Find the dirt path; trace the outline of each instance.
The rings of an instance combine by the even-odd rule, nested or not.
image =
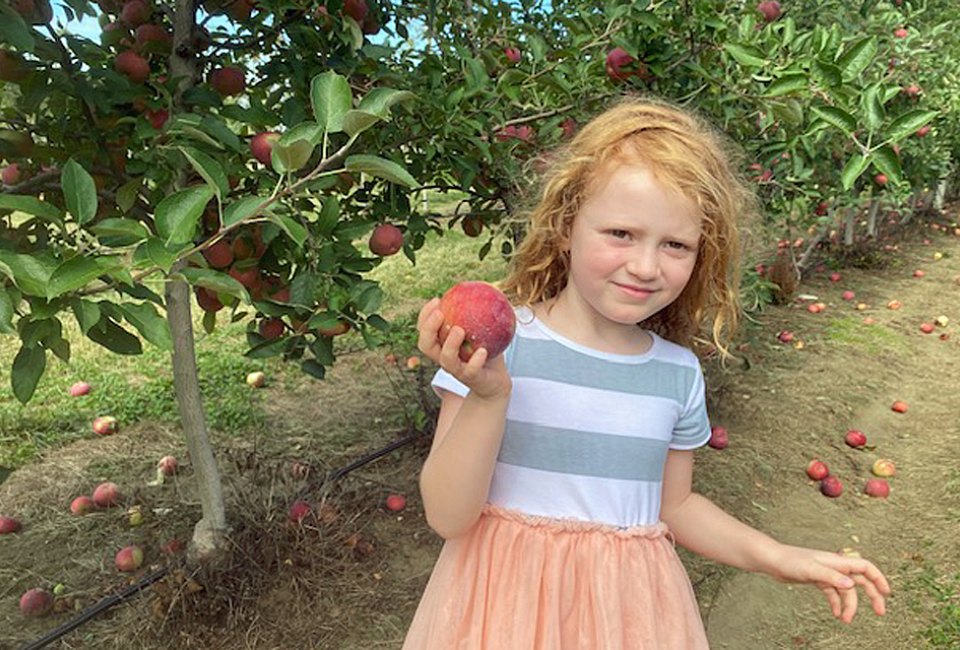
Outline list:
[[[834,550],[852,546],[879,565],[891,580],[895,593],[882,620],[863,607],[850,627],[834,621],[818,589],[782,585],[765,577],[728,571],[710,576],[710,565],[695,567],[691,577],[706,576],[699,592],[713,648],[907,649],[926,647],[922,633],[936,622],[935,588],[960,575],[960,398],[960,237],[937,234],[929,244],[907,244],[899,266],[878,271],[843,270],[841,282],[831,283],[822,275],[801,287],[801,292],[815,294],[830,305],[824,313],[811,315],[800,305],[771,310],[763,318],[763,332],[754,369],[735,378],[718,419],[731,430],[731,447],[700,464],[709,490],[725,506],[782,541]],[[844,482],[845,493],[836,500],[824,498],[803,473],[807,461],[820,456]],[[861,494],[874,458],[893,458],[897,467],[889,499],[872,499]],[[849,428],[864,430],[873,449],[859,451],[843,446],[843,434]],[[780,328],[790,328],[806,345],[800,350],[768,341]],[[920,332],[919,324],[945,314],[951,321],[931,335]],[[861,313],[839,297],[848,288],[871,307]],[[906,414],[894,413],[890,407],[895,399],[909,403]],[[960,638],[951,637],[935,647],[960,647]],[[885,308],[893,298],[903,302],[900,310]],[[875,325],[862,324],[866,315],[876,319]],[[913,277],[914,268],[926,271],[923,278]]]

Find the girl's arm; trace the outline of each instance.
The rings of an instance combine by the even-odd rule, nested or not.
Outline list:
[[[441,343],[440,328],[442,317],[437,309],[439,301],[435,299],[425,305],[418,320],[419,336],[418,345],[422,352],[470,388],[470,393],[464,398],[447,391],[443,392],[441,407],[431,450],[421,472],[420,487],[428,524],[446,540],[462,535],[475,524],[487,499],[490,485],[505,426],[506,412],[512,386],[502,355],[488,361],[486,349],[478,349],[466,364],[459,359],[459,350],[464,337],[463,329],[454,326]]]
[[[874,610],[879,616],[885,613],[885,595],[889,595],[890,589],[885,577],[871,562],[858,557],[849,557],[834,553],[783,544],[732,517],[703,496],[692,492],[693,452],[670,450],[665,468],[661,510],[661,518],[668,526],[679,544],[692,551],[709,559],[752,572],[763,572],[781,581],[814,584],[824,592],[835,617],[849,623],[855,615],[858,602],[856,585],[860,585],[871,601]]]

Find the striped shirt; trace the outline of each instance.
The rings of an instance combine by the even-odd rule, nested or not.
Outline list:
[[[699,361],[691,351],[651,333],[653,344],[647,352],[637,355],[620,355],[591,350],[552,331],[526,308],[518,308],[517,332],[504,355],[513,384],[504,433],[488,497],[489,503],[533,515],[597,522],[620,527],[655,524],[659,517],[664,464],[669,449],[693,449],[706,443],[711,433],[705,406],[704,383]],[[464,397],[470,389],[441,369],[433,379],[434,390],[449,390]]]

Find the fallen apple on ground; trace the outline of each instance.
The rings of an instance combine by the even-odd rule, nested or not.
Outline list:
[[[820,490],[822,494],[828,497],[833,498],[839,497],[843,491],[843,485],[839,478],[832,476],[828,476],[820,481]]]
[[[159,472],[165,476],[172,476],[178,471],[178,462],[175,456],[168,455],[161,458],[158,462],[157,466]]]
[[[464,329],[465,337],[460,349],[459,356],[463,361],[467,361],[478,348],[486,348],[489,360],[498,356],[506,349],[513,337],[516,325],[516,318],[513,308],[504,294],[494,286],[485,282],[468,281],[455,284],[442,296],[439,307],[443,317],[440,333],[441,340],[445,339],[452,327],[456,326]]]
[[[248,374],[246,378],[246,383],[250,386],[255,388],[259,388],[264,386],[266,381],[266,374],[260,371],[255,371]]]
[[[907,403],[901,400],[897,400],[891,405],[891,409],[895,412],[901,413],[905,413],[908,409]]]
[[[415,355],[410,355],[406,360],[405,365],[408,370],[413,371],[417,370],[421,365],[421,361],[420,357]]]
[[[137,545],[130,545],[119,550],[115,557],[115,565],[118,570],[124,572],[130,572],[138,570],[143,562],[143,553],[142,548]]]
[[[848,290],[843,292],[841,296],[843,300],[848,301],[852,301],[855,297],[855,293],[852,291]]]
[[[96,418],[95,418],[92,424],[93,431],[99,435],[103,436],[115,434],[118,431],[119,427],[117,420],[111,416],[101,416]]]
[[[76,397],[86,395],[90,392],[90,385],[85,382],[77,382],[72,385],[69,392],[71,396]]]
[[[288,515],[289,521],[293,523],[299,523],[311,513],[311,506],[306,501],[298,500],[291,505]]]
[[[794,335],[791,331],[787,330],[782,330],[777,334],[777,338],[781,343],[788,344],[793,341]]]
[[[391,494],[386,497],[384,504],[387,510],[394,512],[400,512],[406,507],[406,498],[400,494]]]
[[[867,443],[867,439],[864,433],[859,430],[848,430],[844,438],[844,443],[853,448],[863,448]]]
[[[881,478],[873,478],[867,480],[865,485],[864,492],[871,497],[880,498],[885,498],[889,496],[890,489],[887,481]]]
[[[39,617],[45,615],[52,609],[54,599],[52,594],[47,590],[40,588],[32,588],[24,593],[21,597],[19,603],[20,612],[25,616],[30,617]]]
[[[7,516],[0,516],[0,535],[6,534],[10,534],[18,532],[21,530],[21,525],[18,519]]]
[[[117,505],[122,497],[115,483],[107,481],[100,484],[95,488],[92,497],[93,501],[98,507],[105,508]]]
[[[935,326],[931,323],[924,322],[920,325],[919,329],[924,333],[929,334],[934,332]]]
[[[96,505],[90,497],[86,495],[82,495],[75,498],[71,503],[70,508],[71,512],[75,515],[81,516],[93,511],[96,507]]]
[[[876,476],[886,478],[894,476],[896,473],[896,467],[892,460],[886,459],[877,459],[872,466],[871,471]]]
[[[821,460],[813,459],[808,465],[806,469],[806,473],[811,480],[821,480],[829,476],[829,470],[827,465]]]

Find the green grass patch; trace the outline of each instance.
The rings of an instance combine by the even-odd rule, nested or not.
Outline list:
[[[842,317],[832,320],[827,326],[825,332],[825,338],[828,342],[848,346],[854,346],[872,354],[884,352],[894,352],[903,351],[907,348],[903,337],[879,323],[867,326],[859,319],[851,317]]]
[[[960,574],[939,576],[928,566],[919,578],[919,583],[934,603],[935,613],[935,621],[923,631],[922,635],[931,648],[946,650],[954,650],[960,646]]]

